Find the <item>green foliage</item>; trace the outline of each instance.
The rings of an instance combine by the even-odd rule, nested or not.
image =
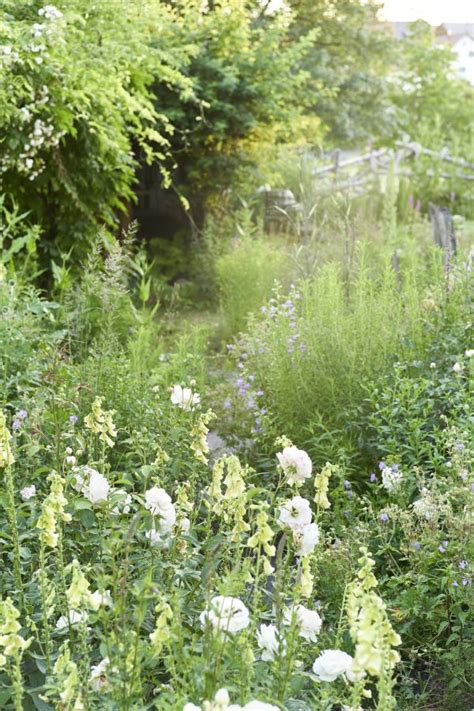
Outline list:
[[[436,42],[433,28],[421,21],[410,25],[410,31],[401,42],[390,93],[394,111],[394,120],[392,126],[392,136],[416,142],[434,151],[463,159],[473,164],[473,127],[470,108],[474,100],[474,90],[467,81],[459,77],[452,65],[453,53],[450,47]],[[416,199],[420,199],[426,211],[428,201],[444,201],[463,213],[470,215],[472,202],[472,189],[469,182],[459,177],[469,173],[469,168],[436,159],[434,155],[428,157],[421,155],[413,163],[412,190]]]
[[[225,315],[227,331],[229,335],[235,334],[244,328],[250,314],[256,314],[271,296],[276,285],[281,284],[286,290],[292,277],[292,265],[287,252],[276,236],[270,238],[257,234],[253,238],[243,233],[237,237],[228,254],[219,258],[215,266],[222,309]]]
[[[389,99],[386,77],[393,56],[394,42],[378,25],[377,14],[379,6],[371,0],[367,2],[348,0],[290,0],[289,4],[295,14],[294,34],[298,35],[312,30],[314,34],[311,51],[304,57],[303,65],[309,74],[309,90],[306,96],[305,104],[308,110],[315,113],[329,129],[329,136],[336,145],[354,145],[387,133],[390,124]]]
[[[278,15],[262,27],[253,24],[251,11],[239,2],[229,0],[208,11],[198,2],[174,4],[117,0],[92,6],[85,0],[64,0],[58,9],[42,15],[41,5],[24,1],[3,3],[0,30],[5,51],[0,55],[3,69],[0,78],[2,153],[1,164],[2,190],[13,196],[21,211],[29,211],[29,221],[41,225],[48,248],[57,262],[58,250],[85,250],[87,240],[102,224],[116,230],[120,215],[130,212],[137,161],[155,162],[167,187],[176,168],[181,172],[174,179],[178,185],[192,180],[195,189],[207,185],[211,173],[216,187],[221,166],[227,172],[241,140],[263,123],[268,124],[289,115],[289,96],[303,80],[303,73],[293,72],[302,50],[299,45],[275,53],[287,33],[287,24]]]
[[[181,95],[190,96],[190,87],[169,47],[175,14],[162,4],[110,2],[93,6],[81,0],[71,0],[61,4],[60,10],[42,14],[40,3],[8,2],[2,8],[2,41],[10,50],[3,53],[0,92],[2,103],[2,134],[5,138],[2,159],[3,190],[15,196],[21,208],[30,210],[30,219],[42,225],[47,240],[55,239],[63,248],[70,246],[73,235],[81,234],[83,239],[96,230],[98,224],[114,225],[120,212],[126,211],[128,202],[134,196],[131,190],[136,163],[134,148],[139,147],[148,158],[164,158],[169,146],[170,123],[166,115],[156,110],[150,85],[159,75]],[[163,48],[150,47],[158,27]],[[181,66],[189,55],[183,47]]]
[[[349,412],[364,400],[364,383],[391,371],[395,359],[402,359],[408,348],[413,358],[420,356],[430,335],[423,327],[423,315],[427,309],[428,285],[442,295],[443,280],[441,260],[425,263],[411,250],[408,242],[407,249],[398,275],[393,271],[388,249],[379,263],[368,257],[373,245],[361,247],[349,273],[345,275],[339,265],[330,263],[322,267],[314,277],[300,283],[290,294],[271,301],[266,315],[254,321],[249,338],[244,338],[239,348],[250,356],[245,369],[255,374],[257,381],[265,392],[279,423],[291,434],[303,431],[309,432],[318,425],[321,431],[347,429]]]

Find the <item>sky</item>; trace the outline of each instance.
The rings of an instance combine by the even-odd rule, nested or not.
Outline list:
[[[474,0],[384,0],[384,9],[380,12],[384,18],[390,21],[412,21],[418,19],[423,19],[431,24],[436,25],[445,22],[474,23]]]

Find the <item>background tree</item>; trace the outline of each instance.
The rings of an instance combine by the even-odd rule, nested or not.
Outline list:
[[[329,137],[337,144],[355,144],[386,132],[390,118],[386,76],[392,60],[394,42],[377,20],[378,4],[372,0],[288,0],[295,17],[292,32],[295,37],[314,32],[311,49],[305,56],[303,66],[309,73],[311,78],[307,94],[307,108],[321,118],[329,130]]]

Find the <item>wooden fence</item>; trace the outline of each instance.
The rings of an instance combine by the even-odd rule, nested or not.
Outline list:
[[[350,191],[356,194],[363,194],[371,183],[372,185],[388,174],[393,165],[394,175],[403,176],[411,176],[413,163],[419,156],[425,156],[433,160],[448,163],[456,166],[454,172],[435,171],[432,167],[425,172],[429,176],[437,176],[443,179],[457,178],[468,181],[474,181],[474,164],[470,163],[462,158],[452,157],[445,151],[438,152],[425,148],[419,144],[396,142],[396,149],[381,148],[376,150],[372,150],[364,154],[344,159],[342,151],[336,150],[330,156],[331,162],[321,167],[316,167],[312,172],[316,182],[315,189],[318,194],[328,194],[341,191]]]

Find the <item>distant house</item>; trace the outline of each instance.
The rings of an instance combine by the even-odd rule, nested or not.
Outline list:
[[[453,66],[459,74],[474,86],[474,23],[444,23],[435,29],[436,42],[450,46],[455,56],[453,62]],[[393,22],[388,24],[391,28],[392,32],[397,39],[402,39],[408,35],[410,31],[410,22]]]
[[[436,42],[450,46],[455,55],[453,66],[461,76],[474,85],[474,35],[464,32],[454,32],[449,30],[447,25],[443,24],[436,29]]]

